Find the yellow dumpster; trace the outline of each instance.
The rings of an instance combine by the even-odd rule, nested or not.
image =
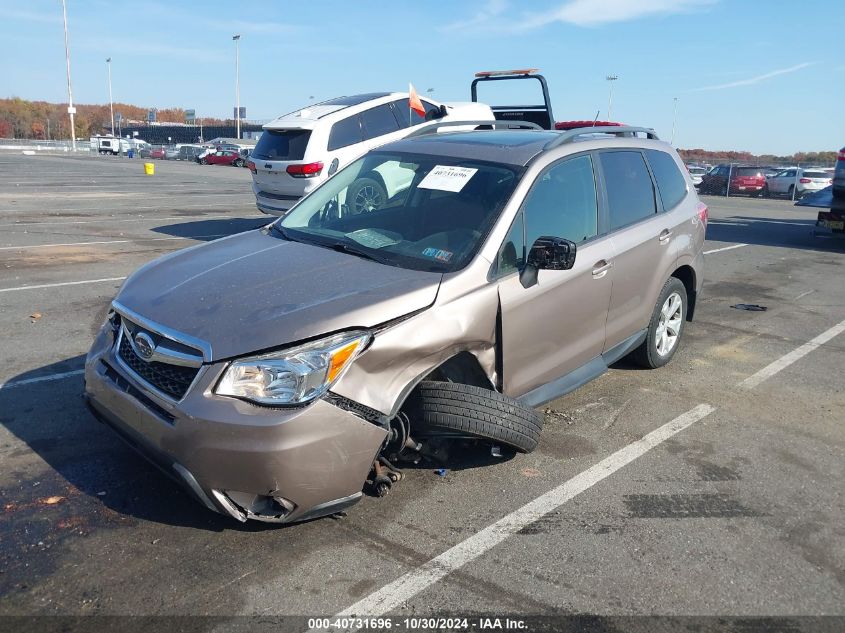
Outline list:
[[[146,175],[150,175],[150,176],[154,175],[155,169],[155,165],[152,163],[144,163],[144,171]]]

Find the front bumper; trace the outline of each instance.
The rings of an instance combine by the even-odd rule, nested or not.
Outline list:
[[[181,484],[205,507],[244,522],[248,518],[284,524],[330,514],[355,503],[360,497],[364,482],[387,434],[385,429],[322,400],[298,409],[278,409],[258,407],[236,399],[216,396],[211,391],[226,363],[204,365],[191,389],[180,402],[170,401],[149,388],[137,376],[123,368],[115,359],[112,329],[107,326],[99,333],[85,363],[85,398],[96,418],[114,429],[128,444]]]

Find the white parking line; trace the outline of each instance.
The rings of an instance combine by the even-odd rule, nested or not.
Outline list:
[[[107,216],[99,218],[95,220],[82,220],[70,221],[59,218],[50,219],[38,222],[21,222],[0,224],[0,227],[35,226],[43,226],[89,224],[94,223],[100,224],[105,223],[117,223],[149,221],[153,222],[179,220],[198,218],[207,219],[214,219],[229,218],[233,221],[244,219],[225,215],[204,215],[200,214],[193,216],[180,216],[159,218],[155,217],[123,218],[116,218],[113,216]],[[256,220],[263,219],[257,216]]]
[[[742,243],[738,243],[740,244],[735,244],[731,246],[714,249],[702,252],[705,255],[721,252],[748,246],[748,244]]]
[[[646,435],[641,439],[621,449],[590,468],[518,509],[424,564],[338,613],[336,617],[363,616],[381,616],[395,609],[403,603],[454,571],[474,560],[519,531],[606,478],[660,444],[713,412],[715,408],[707,404],[701,404]]]
[[[9,381],[0,383],[0,390],[9,389],[20,386],[37,383],[58,380],[83,374],[85,370],[82,369],[59,373],[17,381]]]
[[[38,245],[10,246],[0,247],[0,251],[11,250],[26,250],[38,248],[61,247],[71,247],[93,245],[118,244],[139,242],[156,241],[193,240],[198,240],[206,238],[218,238],[231,234],[226,233],[221,234],[181,237],[150,238],[142,237],[131,239],[103,241],[91,241],[71,243],[42,244]]]
[[[845,331],[845,319],[843,321],[827,330],[806,343],[771,363],[751,376],[739,383],[740,387],[751,389],[768,379],[841,333]]]
[[[125,275],[124,277],[106,278],[90,280],[45,284],[24,286],[8,288],[0,288],[0,293],[16,291],[29,290],[47,288],[88,284],[108,282],[119,281],[126,279]]]

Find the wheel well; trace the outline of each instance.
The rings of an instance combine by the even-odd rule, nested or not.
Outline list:
[[[418,388],[421,381],[439,381],[459,383],[497,391],[475,356],[471,352],[463,351],[446,360],[438,366],[419,376],[412,382],[407,385],[396,401],[392,415],[401,410],[405,407],[409,398]]]
[[[475,356],[467,351],[463,351],[450,358],[427,374],[422,380],[435,380],[452,382],[475,386],[487,389],[495,389]]]
[[[688,299],[688,307],[686,321],[692,321],[693,319],[697,296],[696,285],[695,272],[690,266],[684,265],[675,270],[671,276],[677,278],[684,284]]]

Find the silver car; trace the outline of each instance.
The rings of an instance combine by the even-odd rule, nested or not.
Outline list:
[[[625,355],[649,369],[666,365],[677,351],[703,282],[703,253],[707,214],[676,151],[647,129],[620,127],[597,133],[595,128],[566,131],[494,130],[433,133],[427,134],[394,142],[357,159],[302,200],[286,216],[264,227],[168,255],[141,268],[125,281],[86,359],[86,397],[94,414],[179,482],[208,508],[240,520],[291,522],[333,513],[358,501],[365,487],[381,496],[401,477],[394,460],[417,459],[430,443],[464,437],[528,453],[541,441],[542,416],[534,409],[600,375]],[[379,176],[404,185],[388,198],[363,210],[350,204],[350,193]]]

